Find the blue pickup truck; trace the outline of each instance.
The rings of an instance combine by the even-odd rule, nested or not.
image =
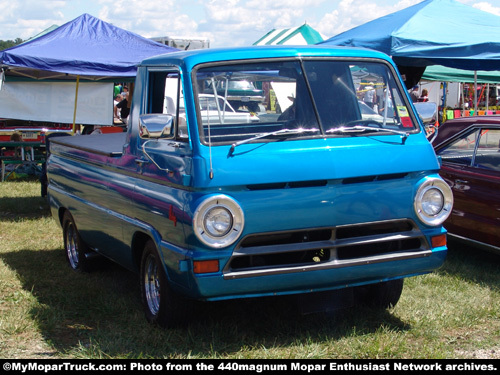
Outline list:
[[[147,320],[168,328],[182,322],[193,300],[208,301],[341,290],[352,297],[347,300],[383,308],[396,304],[402,292],[404,278],[431,272],[443,264],[447,250],[444,223],[453,205],[451,189],[437,174],[440,166],[394,64],[386,55],[368,50],[314,46],[300,47],[257,47],[176,52],[147,59],[138,68],[127,132],[121,133],[53,138],[47,163],[48,195],[53,216],[62,227],[67,258],[73,270],[89,271],[95,254],[102,255],[140,274],[141,296]],[[244,106],[231,108],[223,91],[215,90],[233,80],[248,81],[261,88],[265,97],[257,112]],[[367,88],[376,90],[376,103],[363,103]]]

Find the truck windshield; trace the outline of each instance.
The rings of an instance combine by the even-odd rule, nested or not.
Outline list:
[[[202,67],[196,71],[197,116],[202,141],[206,144],[241,144],[254,141],[265,142],[286,138],[345,137],[364,135],[406,134],[417,129],[403,95],[388,65],[376,62],[316,59],[305,59],[301,61],[275,61]]]

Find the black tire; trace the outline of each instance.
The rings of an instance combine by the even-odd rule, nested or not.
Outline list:
[[[399,300],[402,293],[404,279],[399,279],[375,284],[366,285],[354,288],[354,295],[358,306],[360,305],[375,309],[387,309],[395,306]]]
[[[404,279],[390,280],[392,281],[383,282],[375,284],[369,286],[369,288],[366,301],[368,306],[373,308],[380,309],[387,309],[395,306],[399,300],[403,289]]]
[[[155,244],[151,241],[147,241],[142,256],[140,270],[140,276],[141,298],[146,317],[149,322],[160,326],[166,328],[176,327],[186,322],[187,314],[187,303],[188,301],[178,296],[171,290],[164,270],[162,262],[157,252]]]
[[[247,107],[249,111],[254,112],[256,113],[260,111],[260,108],[258,103],[254,102],[251,102],[247,104]]]
[[[74,271],[85,272],[90,271],[90,263],[88,256],[90,251],[85,243],[82,241],[73,218],[69,211],[66,211],[63,217],[63,232],[65,252],[68,263]]]
[[[241,106],[242,106],[242,102],[238,101],[228,101],[231,106],[232,106],[235,111],[238,111]]]

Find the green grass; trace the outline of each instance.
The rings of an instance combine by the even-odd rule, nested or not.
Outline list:
[[[0,358],[219,358],[226,359],[249,358],[287,359],[292,358],[336,359],[341,358],[500,358],[500,256],[462,245],[453,244],[444,266],[434,273],[407,279],[402,297],[396,307],[389,311],[375,311],[360,309],[305,315],[299,314],[293,298],[268,298],[198,304],[198,317],[186,328],[166,330],[148,324],[144,318],[140,302],[137,276],[113,264],[108,265],[88,274],[79,274],[71,271],[64,257],[61,227],[52,219],[46,200],[40,197],[40,185],[36,182],[12,182],[0,183]]]

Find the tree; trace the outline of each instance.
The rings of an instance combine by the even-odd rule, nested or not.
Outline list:
[[[16,38],[13,42],[13,40],[0,40],[0,50],[3,50],[17,45],[22,43],[24,41],[20,38]]]

